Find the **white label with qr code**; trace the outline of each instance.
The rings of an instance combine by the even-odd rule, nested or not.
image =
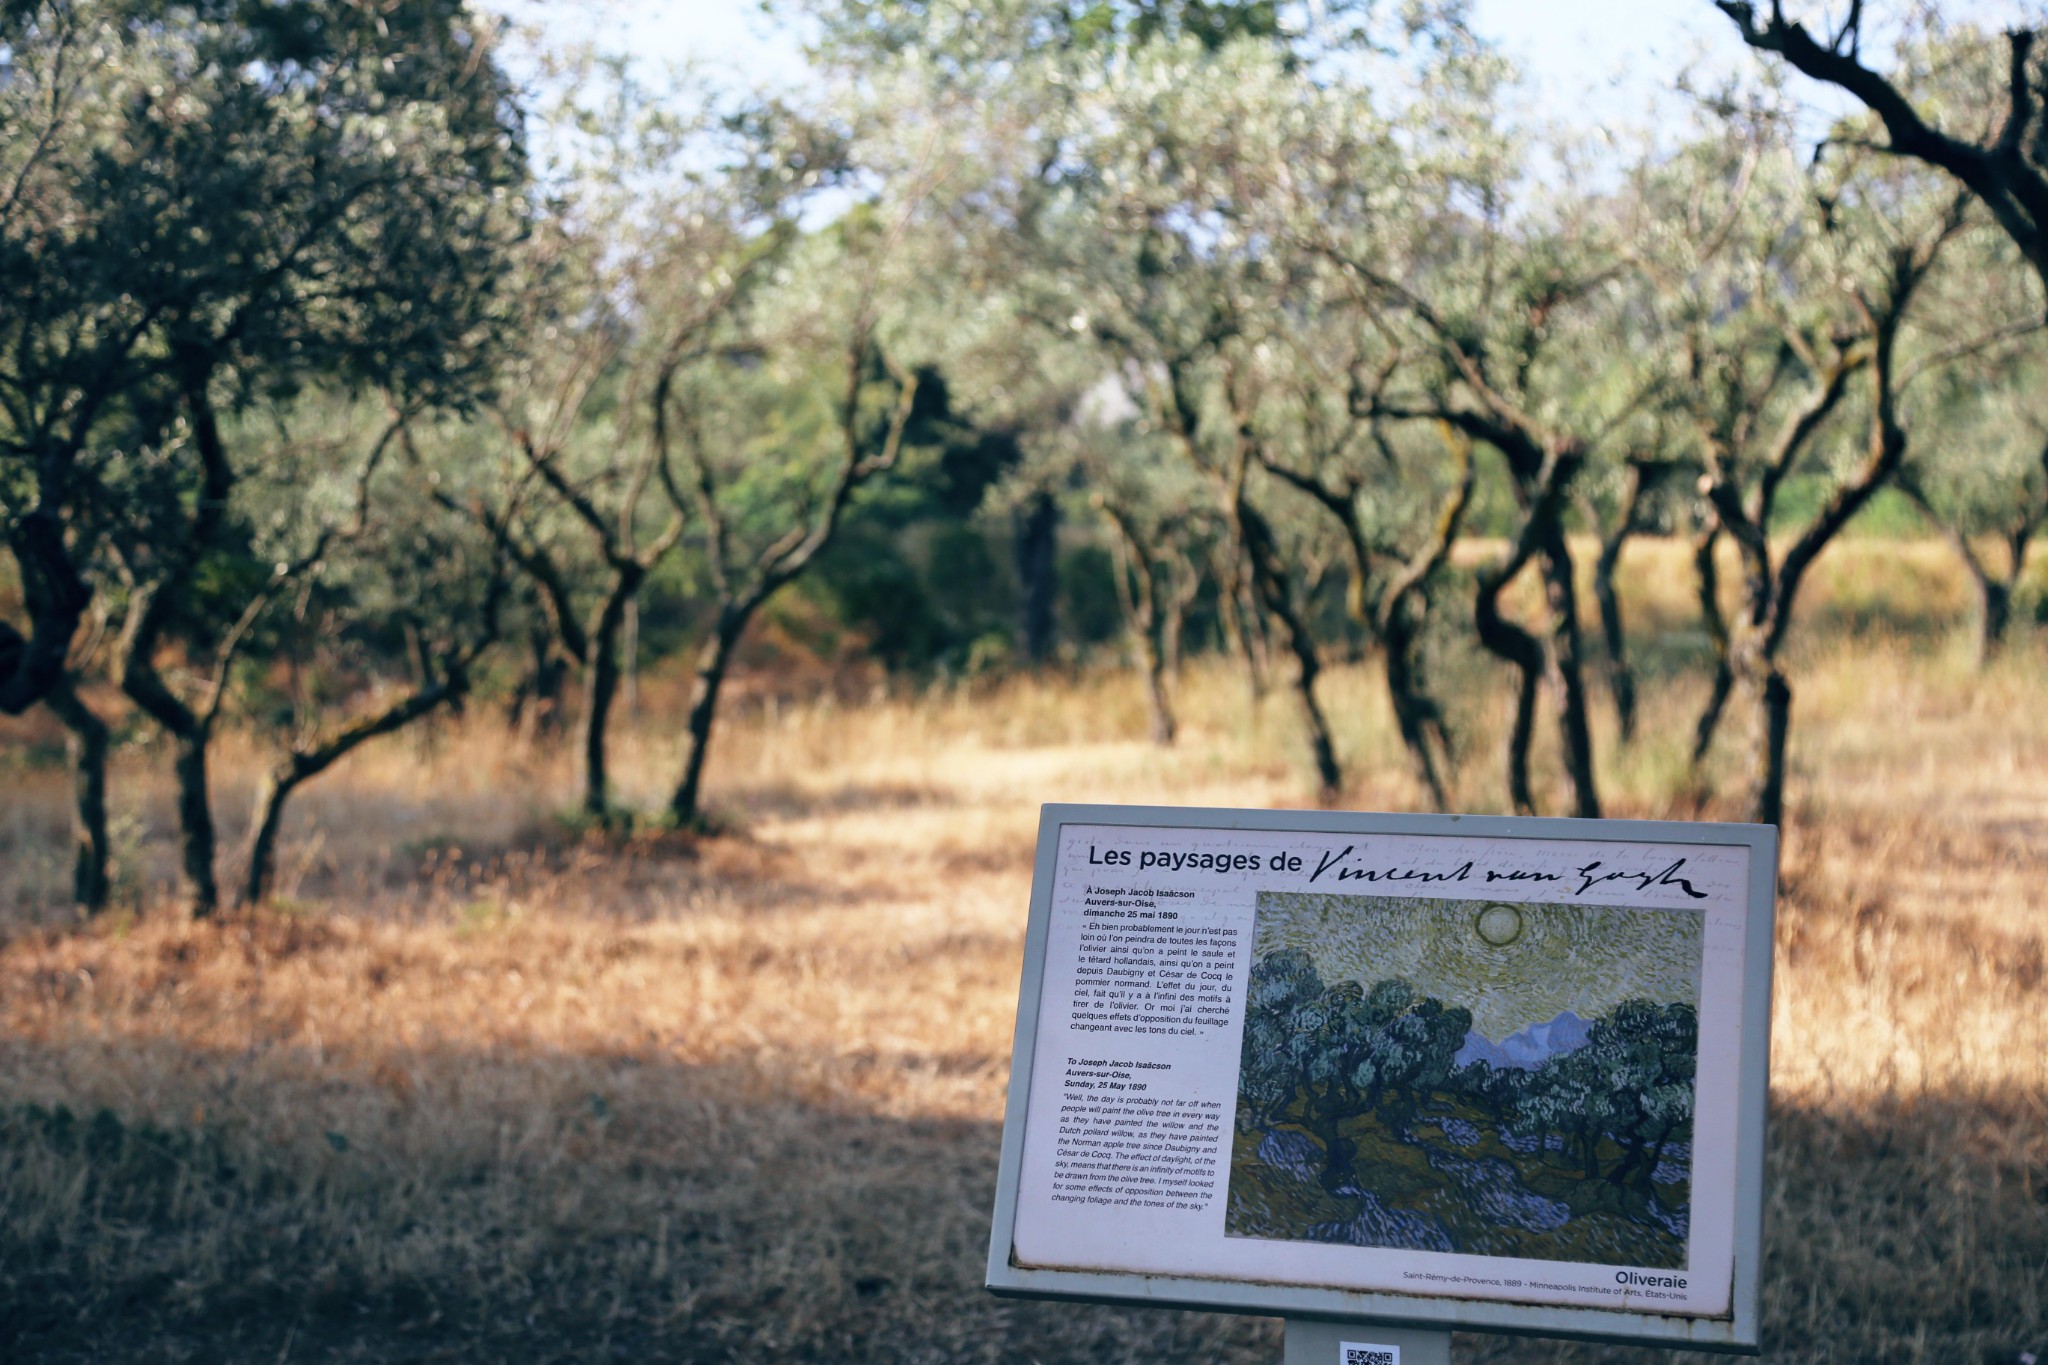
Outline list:
[[[1399,1346],[1344,1342],[1340,1343],[1338,1365],[1400,1365],[1400,1351]]]

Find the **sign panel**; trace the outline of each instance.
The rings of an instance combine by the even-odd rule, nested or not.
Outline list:
[[[1048,806],[1042,821],[988,1284],[999,1292],[1130,1300],[1753,1350],[1776,831],[1741,825]]]

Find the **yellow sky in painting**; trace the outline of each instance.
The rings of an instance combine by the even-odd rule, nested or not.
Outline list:
[[[1704,917],[1695,911],[1563,904],[1518,904],[1511,907],[1520,925],[1482,901],[1271,892],[1259,895],[1254,956],[1296,946],[1308,952],[1325,981],[1355,979],[1366,985],[1398,977],[1423,993],[1472,1010],[1475,1030],[1496,1042],[1531,1024],[1546,1022],[1567,1008],[1590,1020],[1629,998],[1697,1004]]]

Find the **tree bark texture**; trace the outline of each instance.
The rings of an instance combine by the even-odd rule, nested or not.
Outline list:
[[[681,776],[671,802],[671,817],[678,828],[691,829],[700,824],[701,784],[720,692],[737,645],[758,602],[742,602],[722,606],[713,631],[701,647],[686,725],[686,750]]]
[[[1615,523],[1604,533],[1591,575],[1605,647],[1605,670],[1623,744],[1632,743],[1636,724],[1637,702],[1635,678],[1628,657],[1625,621],[1614,581],[1622,552],[1637,528],[1638,515],[1647,478],[1641,464],[1631,460],[1625,473],[1622,500]]]
[[[1718,566],[1714,552],[1720,533],[1718,523],[1710,525],[1694,537],[1692,545],[1698,597],[1702,622],[1713,648],[1714,662],[1709,698],[1696,723],[1690,762],[1696,773],[1703,763],[1714,738],[1734,683],[1728,625],[1720,604]]]
[[[211,727],[202,725],[174,737],[174,775],[177,789],[176,804],[181,830],[181,864],[192,893],[191,911],[195,918],[206,918],[219,908],[219,893],[215,865],[217,843],[215,827],[211,812],[208,767]]]
[[[1792,695],[1789,683],[1775,663],[1766,662],[1748,683],[1755,708],[1752,752],[1751,818],[1758,823],[1778,825],[1783,821],[1788,737]]]
[[[1105,504],[1104,510],[1116,536],[1117,551],[1114,568],[1117,594],[1136,662],[1145,680],[1151,741],[1169,747],[1176,737],[1177,725],[1168,690],[1166,654],[1160,636],[1161,596],[1158,569],[1135,525],[1117,508]]]
[[[174,695],[156,672],[138,640],[123,669],[123,691],[172,737],[176,805],[181,835],[181,861],[191,894],[190,912],[198,919],[212,915],[220,905],[214,866],[216,844],[215,829],[211,813],[207,753],[211,740],[213,705],[195,711]],[[155,616],[160,598],[142,608],[146,616]],[[144,632],[144,639],[153,639],[153,632]]]
[[[629,609],[645,577],[645,569],[629,561],[614,566],[613,582],[587,635],[589,646],[585,672],[584,701],[579,737],[583,772],[582,809],[585,815],[602,822],[610,818],[611,806],[607,751],[609,721],[622,680],[619,643]]]
[[[1481,646],[1516,670],[1514,711],[1506,747],[1506,777],[1511,806],[1518,815],[1538,814],[1530,778],[1530,757],[1537,695],[1545,670],[1545,656],[1540,640],[1501,614],[1499,600],[1512,572],[1498,568],[1481,574],[1475,600],[1474,620]]]
[[[1564,767],[1572,798],[1572,814],[1579,818],[1599,818],[1601,811],[1594,768],[1593,748],[1581,659],[1581,634],[1579,626],[1573,564],[1561,521],[1553,514],[1542,543],[1541,565],[1552,628],[1548,648],[1548,670],[1555,678],[1559,693],[1559,715]]]
[[[1278,622],[1296,664],[1294,687],[1303,716],[1312,758],[1318,777],[1320,799],[1331,802],[1342,792],[1343,778],[1328,723],[1314,689],[1321,668],[1312,634],[1292,597],[1272,533],[1262,517],[1240,498],[1235,512],[1255,590],[1266,615]]]
[[[106,807],[106,764],[110,741],[110,727],[79,698],[70,677],[63,676],[44,698],[67,731],[67,745],[73,773],[73,822],[74,838],[73,897],[75,906],[84,914],[95,914],[106,906],[109,897],[111,860]]]
[[[1424,687],[1417,661],[1420,631],[1405,607],[1398,608],[1387,617],[1382,633],[1384,671],[1397,727],[1417,775],[1438,811],[1450,807],[1444,772],[1448,765],[1449,741],[1440,706]],[[1446,757],[1440,765],[1438,757],[1440,750]]]
[[[1038,491],[1016,517],[1015,558],[1021,590],[1021,632],[1025,658],[1032,667],[1041,666],[1051,658],[1056,640],[1057,602],[1058,593],[1057,552],[1058,504],[1048,491]]]

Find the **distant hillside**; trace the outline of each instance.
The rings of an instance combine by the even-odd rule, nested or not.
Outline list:
[[[1464,1044],[1455,1056],[1455,1064],[1459,1066],[1482,1060],[1497,1068],[1512,1067],[1532,1071],[1552,1056],[1578,1048],[1587,1041],[1591,1022],[1566,1009],[1547,1022],[1529,1026],[1496,1043],[1477,1032],[1468,1033]]]

